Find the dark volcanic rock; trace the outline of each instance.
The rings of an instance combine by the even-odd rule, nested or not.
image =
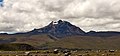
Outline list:
[[[54,22],[52,21],[49,25],[39,29],[35,29],[32,31],[28,33],[35,34],[48,34],[52,35],[56,37],[61,37],[75,35],[83,35],[86,33],[78,27],[77,27],[74,25],[73,25],[70,23],[66,21],[59,20],[58,22]]]

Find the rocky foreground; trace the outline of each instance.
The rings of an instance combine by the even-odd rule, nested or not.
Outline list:
[[[120,51],[116,50],[70,50],[64,49],[66,50],[53,49],[55,50],[46,50],[32,51],[0,51],[0,56],[120,56]]]

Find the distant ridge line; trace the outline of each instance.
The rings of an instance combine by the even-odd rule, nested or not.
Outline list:
[[[85,36],[91,36],[106,37],[115,36],[120,35],[120,32],[114,31],[98,31],[100,32],[92,31],[86,32],[84,31],[80,28],[74,25],[67,21],[60,20],[56,22],[54,22],[52,21],[51,23],[46,26],[42,28],[31,30],[33,31],[25,32],[21,32],[12,34],[4,33],[0,33],[0,35],[16,35],[23,34],[32,35],[47,34],[52,38],[55,40],[57,40],[57,38],[59,38],[67,36],[72,36],[76,35]]]

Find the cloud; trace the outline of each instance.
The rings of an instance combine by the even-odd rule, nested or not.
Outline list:
[[[40,28],[48,24],[49,22],[54,21],[61,19],[69,21],[74,24],[80,27],[86,31],[93,30],[98,30],[96,31],[102,30],[119,31],[120,21],[120,1],[118,0],[4,0],[4,7],[0,8],[0,31],[3,32],[24,32],[29,31],[35,28]]]
[[[90,17],[95,18],[108,17],[119,18],[119,16],[120,12],[119,14],[120,10],[117,8],[120,8],[119,4],[120,6],[120,1],[118,0],[84,0],[82,3],[81,0],[76,0],[74,1],[68,5],[66,9],[65,8],[64,13],[65,17],[69,18],[70,17]]]
[[[85,30],[87,31],[92,30],[100,31],[104,30],[109,31],[107,30],[114,31],[119,31],[120,28],[118,27],[120,24],[120,19],[119,21],[120,17],[120,8],[119,10],[120,6],[120,1],[118,0],[81,0],[83,2],[80,2],[80,0],[76,0],[74,2],[70,3],[66,9],[65,9],[63,13],[64,13],[64,17],[62,18],[67,18],[72,19],[74,18],[78,20],[72,20],[70,21],[76,22],[78,22],[74,24],[77,25],[81,27]]]

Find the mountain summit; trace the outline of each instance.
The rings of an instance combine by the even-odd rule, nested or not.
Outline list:
[[[32,34],[49,34],[56,37],[62,37],[76,35],[83,35],[86,33],[78,27],[74,25],[73,26],[70,22],[66,21],[58,20],[60,21],[54,22],[52,21],[50,24],[44,27],[39,29],[35,29],[29,32]]]

